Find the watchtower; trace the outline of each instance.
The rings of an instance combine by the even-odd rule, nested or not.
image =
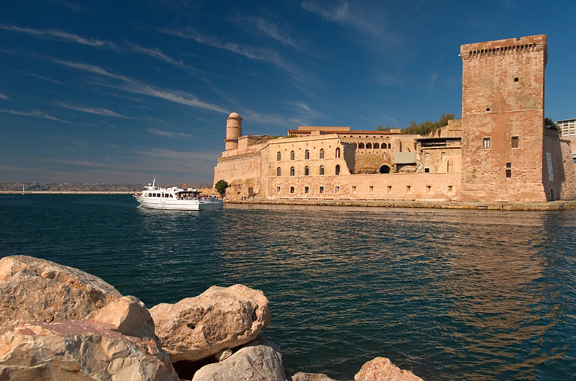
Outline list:
[[[226,135],[225,144],[225,150],[233,150],[238,149],[238,139],[242,134],[242,119],[236,112],[232,112],[227,119]]]
[[[459,198],[464,201],[471,200],[496,201],[501,200],[518,201],[547,201],[547,195],[543,185],[544,158],[544,72],[547,61],[547,35],[533,36],[462,45],[460,54],[463,62],[462,137],[462,180]]]

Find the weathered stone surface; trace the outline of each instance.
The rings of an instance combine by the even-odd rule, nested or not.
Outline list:
[[[116,327],[119,332],[125,335],[134,336],[143,339],[155,339],[154,326],[154,322],[148,310],[142,302],[137,298],[133,296],[127,296],[111,301],[96,313],[92,320],[110,324]]]
[[[356,374],[354,380],[357,381],[423,381],[422,379],[414,375],[412,372],[403,370],[393,365],[389,359],[381,357],[378,357],[364,364],[360,371]]]
[[[11,256],[0,259],[0,329],[11,329],[24,322],[37,321],[48,322],[86,318],[102,307],[108,302],[121,297],[120,293],[112,286],[97,277],[84,272],[80,270],[45,260],[26,256]]]
[[[294,374],[287,374],[287,380],[290,381],[336,381],[324,374],[308,373],[298,372]]]
[[[261,291],[251,289],[242,285],[237,285],[226,288],[214,286],[195,298],[186,298],[175,304],[160,304],[150,309],[156,328],[156,334],[162,341],[163,348],[169,353],[173,362],[180,361],[194,361],[211,356],[226,348],[233,348],[246,343],[255,338],[270,321],[270,313],[268,305],[268,300]]]
[[[286,381],[280,349],[276,344],[269,340],[265,339],[256,339],[246,345],[235,353],[229,358],[221,362],[207,365],[196,372],[192,381],[217,381],[221,380],[232,381]]]
[[[158,347],[154,341],[144,341],[134,337],[125,336],[114,330],[115,326],[91,320],[69,320],[48,324],[41,322],[24,324],[0,335],[0,379],[18,381],[40,380],[81,381],[103,380],[110,381],[177,381],[178,379],[167,354]]]

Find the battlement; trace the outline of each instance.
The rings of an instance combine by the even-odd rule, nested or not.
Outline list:
[[[466,44],[461,46],[460,55],[464,61],[466,60],[493,55],[505,55],[532,52],[544,52],[545,58],[545,65],[547,61],[547,35],[536,35],[534,36],[522,37],[519,39],[513,38],[486,42]]]

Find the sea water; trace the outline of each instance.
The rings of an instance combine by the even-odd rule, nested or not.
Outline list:
[[[0,255],[30,255],[72,266],[103,278],[125,295],[135,295],[150,307],[162,302],[172,303],[200,294],[212,285],[227,286],[239,283],[263,291],[270,301],[272,321],[260,334],[281,345],[286,370],[325,373],[336,380],[352,380],[363,364],[379,355],[427,380],[576,380],[576,211],[544,212],[507,212],[452,210],[239,205],[226,205],[222,211],[198,212],[152,211],[140,208],[130,195],[1,195],[0,200]]]

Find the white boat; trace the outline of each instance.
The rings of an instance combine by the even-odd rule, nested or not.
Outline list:
[[[200,196],[201,192],[194,189],[189,188],[185,190],[175,187],[167,188],[163,188],[155,185],[155,178],[153,183],[148,185],[142,192],[134,196],[141,206],[150,209],[198,211],[203,210],[217,210],[223,208],[223,201],[213,196]]]

